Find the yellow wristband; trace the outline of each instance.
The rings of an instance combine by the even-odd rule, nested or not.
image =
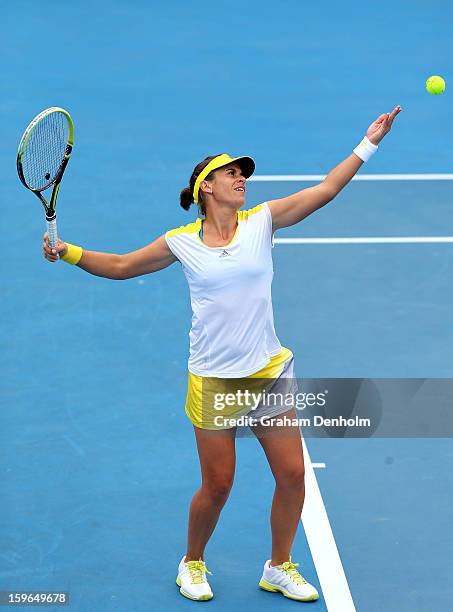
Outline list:
[[[67,251],[65,255],[61,259],[66,262],[70,264],[75,265],[79,262],[81,258],[83,253],[83,249],[81,247],[74,245],[65,242],[67,247]]]

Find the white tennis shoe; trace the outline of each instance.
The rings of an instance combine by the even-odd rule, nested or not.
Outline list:
[[[303,578],[297,569],[299,563],[293,563],[290,556],[289,561],[277,566],[270,566],[270,559],[265,563],[262,577],[258,585],[263,589],[272,592],[280,592],[286,597],[296,600],[303,601],[313,601],[318,599],[319,595],[316,589]]]
[[[181,561],[178,568],[178,574],[176,579],[176,583],[180,588],[180,593],[184,596],[192,600],[200,601],[205,600],[209,600],[213,598],[213,593],[207,580],[206,573],[211,574],[202,560],[185,562],[185,555]]]

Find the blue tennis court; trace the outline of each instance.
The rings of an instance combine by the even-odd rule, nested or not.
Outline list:
[[[181,597],[174,582],[178,563],[185,550],[188,504],[199,483],[199,467],[192,426],[184,414],[190,310],[189,291],[178,264],[158,273],[118,283],[95,277],[61,263],[51,266],[40,254],[45,219],[37,199],[20,186],[14,165],[20,134],[36,112],[57,104],[70,110],[76,129],[74,152],[59,194],[58,217],[61,238],[90,249],[123,253],[144,246],[169,229],[193,221],[196,213],[179,208],[178,196],[199,159],[222,152],[255,157],[258,176],[248,182],[247,208],[315,184],[312,175],[324,175],[356,147],[371,121],[400,103],[404,109],[378,151],[360,172],[374,177],[352,182],[333,202],[301,223],[276,234],[273,293],[276,330],[282,343],[293,350],[299,378],[453,378],[453,292],[448,278],[453,265],[453,195],[451,141],[452,7],[443,2],[381,3],[378,7],[359,3],[258,3],[108,2],[101,0],[71,4],[23,0],[4,8],[1,29],[5,52],[0,60],[5,91],[0,109],[2,132],[0,192],[8,213],[4,218],[1,420],[0,591],[68,591],[73,612],[178,610],[198,605]],[[292,553],[304,576],[320,590],[320,601],[300,605],[331,612],[376,611],[447,612],[451,607],[452,444],[449,438],[308,439],[307,504]],[[254,438],[240,438],[234,487],[206,553],[215,598],[207,605],[216,610],[286,610],[299,604],[257,588],[270,545],[269,512],[274,482],[261,447]],[[428,96],[423,84],[430,74],[444,75],[448,88],[442,96]]]

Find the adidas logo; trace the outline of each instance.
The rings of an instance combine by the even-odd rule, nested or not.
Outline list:
[[[222,258],[227,257],[232,255],[228,252],[228,251],[224,249],[220,255],[219,258]]]

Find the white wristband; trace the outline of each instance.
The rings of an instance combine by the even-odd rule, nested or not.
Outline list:
[[[366,135],[360,143],[353,151],[363,162],[367,162],[370,158],[378,149],[378,145],[373,145]]]

